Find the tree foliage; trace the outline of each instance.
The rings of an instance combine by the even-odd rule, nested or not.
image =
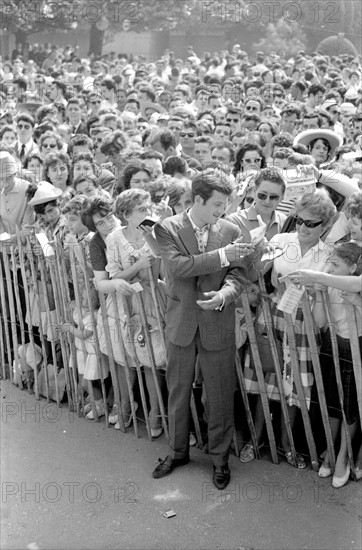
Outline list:
[[[269,23],[266,29],[265,36],[260,41],[253,45],[254,50],[260,50],[268,52],[270,51],[274,51],[278,54],[285,53],[290,57],[297,54],[301,50],[305,49],[306,36],[297,23],[289,23],[283,19],[281,19],[275,23],[277,24]]]

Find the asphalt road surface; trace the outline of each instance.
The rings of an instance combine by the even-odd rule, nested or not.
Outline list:
[[[358,549],[362,547],[361,532],[361,483],[350,482],[339,491],[332,488],[330,479],[321,479],[310,469],[299,471],[284,462],[274,466],[267,456],[244,465],[233,455],[230,460],[232,478],[229,487],[223,492],[216,491],[211,480],[212,470],[208,456],[198,449],[191,449],[191,464],[179,468],[166,478],[155,480],[150,476],[158,458],[169,454],[164,436],[150,443],[142,426],[140,430],[140,438],[136,438],[131,428],[125,433],[106,428],[103,419],[97,424],[70,413],[66,405],[58,410],[55,404],[47,405],[45,400],[36,403],[34,397],[12,385],[9,381],[1,381],[2,522],[1,545],[3,549],[233,549]],[[164,512],[174,510],[175,516],[166,519]]]

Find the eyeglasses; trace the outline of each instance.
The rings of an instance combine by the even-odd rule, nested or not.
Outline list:
[[[45,142],[42,146],[42,148],[56,148],[56,144],[45,144]]]
[[[262,162],[262,158],[260,157],[259,157],[252,159],[244,158],[243,161],[244,162],[247,164],[258,164]]]
[[[246,106],[246,110],[249,111],[258,111],[258,108],[255,106]]]
[[[191,138],[195,137],[195,134],[193,133],[187,133],[181,132],[180,135],[182,137],[187,137]]]
[[[31,125],[27,124],[19,124],[18,123],[17,128],[21,130],[22,129],[29,130],[31,127]]]
[[[276,201],[280,200],[280,195],[274,194],[269,194],[261,192],[260,191],[257,195],[258,199],[264,201],[262,200],[266,200],[268,198],[272,201]]]
[[[322,220],[320,221],[305,220],[301,218],[298,216],[297,215],[295,219],[296,221],[296,225],[299,226],[303,225],[303,224],[308,228],[314,228],[322,224],[323,222]]]
[[[255,200],[254,197],[248,196],[246,198],[245,196],[244,202],[249,203],[247,204],[252,204],[254,201]]]

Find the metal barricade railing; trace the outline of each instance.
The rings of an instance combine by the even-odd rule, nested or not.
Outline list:
[[[132,329],[132,314],[128,297],[113,293],[108,295],[98,292],[100,307],[98,315],[93,309],[91,284],[84,248],[80,245],[71,245],[66,258],[61,242],[54,242],[52,256],[45,255],[39,247],[34,247],[28,236],[25,245],[18,239],[16,250],[13,246],[0,255],[0,356],[2,377],[30,387],[23,358],[18,358],[18,348],[30,345],[34,358],[36,345],[32,328],[34,318],[38,317],[37,329],[43,358],[33,370],[34,393],[37,400],[40,394],[62,406],[63,392],[58,372],[64,368],[64,386],[69,407],[81,415],[85,405],[82,382],[77,365],[77,351],[73,335],[66,335],[62,329],[63,323],[74,323],[72,312],[75,306],[79,312],[78,327],[84,331],[83,310],[84,302],[90,314],[90,330],[99,367],[101,391],[107,426],[108,422],[107,394],[104,380],[107,373],[103,369],[105,350],[101,350],[99,334],[104,333],[107,357],[114,393],[114,402],[117,406],[120,429],[124,433],[126,421],[122,411],[122,392],[120,388],[120,369],[124,370],[133,426],[135,435],[139,434],[131,372],[136,371],[145,424],[149,438],[152,439],[148,406],[147,391]],[[257,342],[254,319],[246,290],[241,295],[250,352],[253,358],[272,462],[278,463],[278,449],[271,411],[271,404]],[[309,297],[305,292],[299,305],[303,313],[329,460],[332,469],[335,462],[335,453],[319,358],[319,349],[313,326],[313,319]],[[284,423],[290,445],[292,460],[296,466],[297,452],[283,389],[282,368],[270,304],[261,276],[259,283],[261,291],[261,306],[280,399],[281,416]],[[318,457],[308,403],[305,396],[299,366],[299,358],[292,316],[284,312],[285,329],[288,340],[292,371],[312,467],[318,470]],[[159,382],[159,366],[156,361],[149,324],[141,291],[136,298],[144,335],[144,345],[151,364],[147,367],[152,372],[164,434],[168,438],[167,414]],[[324,291],[323,299],[331,335],[334,368],[336,376],[343,427],[347,434],[348,456],[353,471],[352,444],[343,407],[343,393],[336,336],[331,316],[328,294]],[[354,306],[346,303],[354,372],[357,388],[362,388],[361,359]],[[236,370],[247,422],[256,457],[259,458],[258,443],[242,366],[238,353],[236,359]],[[157,296],[157,282],[149,268],[149,284],[157,325],[165,358],[166,350],[162,312]],[[203,443],[194,401],[191,405],[199,446]],[[88,391],[94,419],[98,420],[92,383],[88,380]],[[117,338],[125,364],[117,363],[114,352],[114,342]],[[359,414],[362,421],[362,393],[357,390]],[[24,305],[19,291],[21,283],[24,289],[26,318],[23,318]],[[82,339],[83,362],[86,362],[87,352],[85,343]],[[111,304],[114,317],[111,330],[110,325],[109,308]],[[87,298],[82,303],[82,292]],[[73,298],[70,291],[70,283],[74,294]],[[43,381],[41,393],[40,377]],[[48,359],[53,367],[47,365]]]

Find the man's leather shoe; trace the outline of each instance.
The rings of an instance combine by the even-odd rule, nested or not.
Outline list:
[[[213,466],[214,471],[213,476],[213,482],[215,486],[218,490],[224,490],[228,485],[230,481],[230,471],[228,467],[229,466],[217,467]]]
[[[168,455],[163,461],[159,458],[159,465],[155,469],[152,474],[152,478],[158,479],[162,478],[170,474],[173,470],[175,468],[179,466],[186,465],[190,460],[189,456],[185,457],[181,459],[172,459],[172,457]]]

